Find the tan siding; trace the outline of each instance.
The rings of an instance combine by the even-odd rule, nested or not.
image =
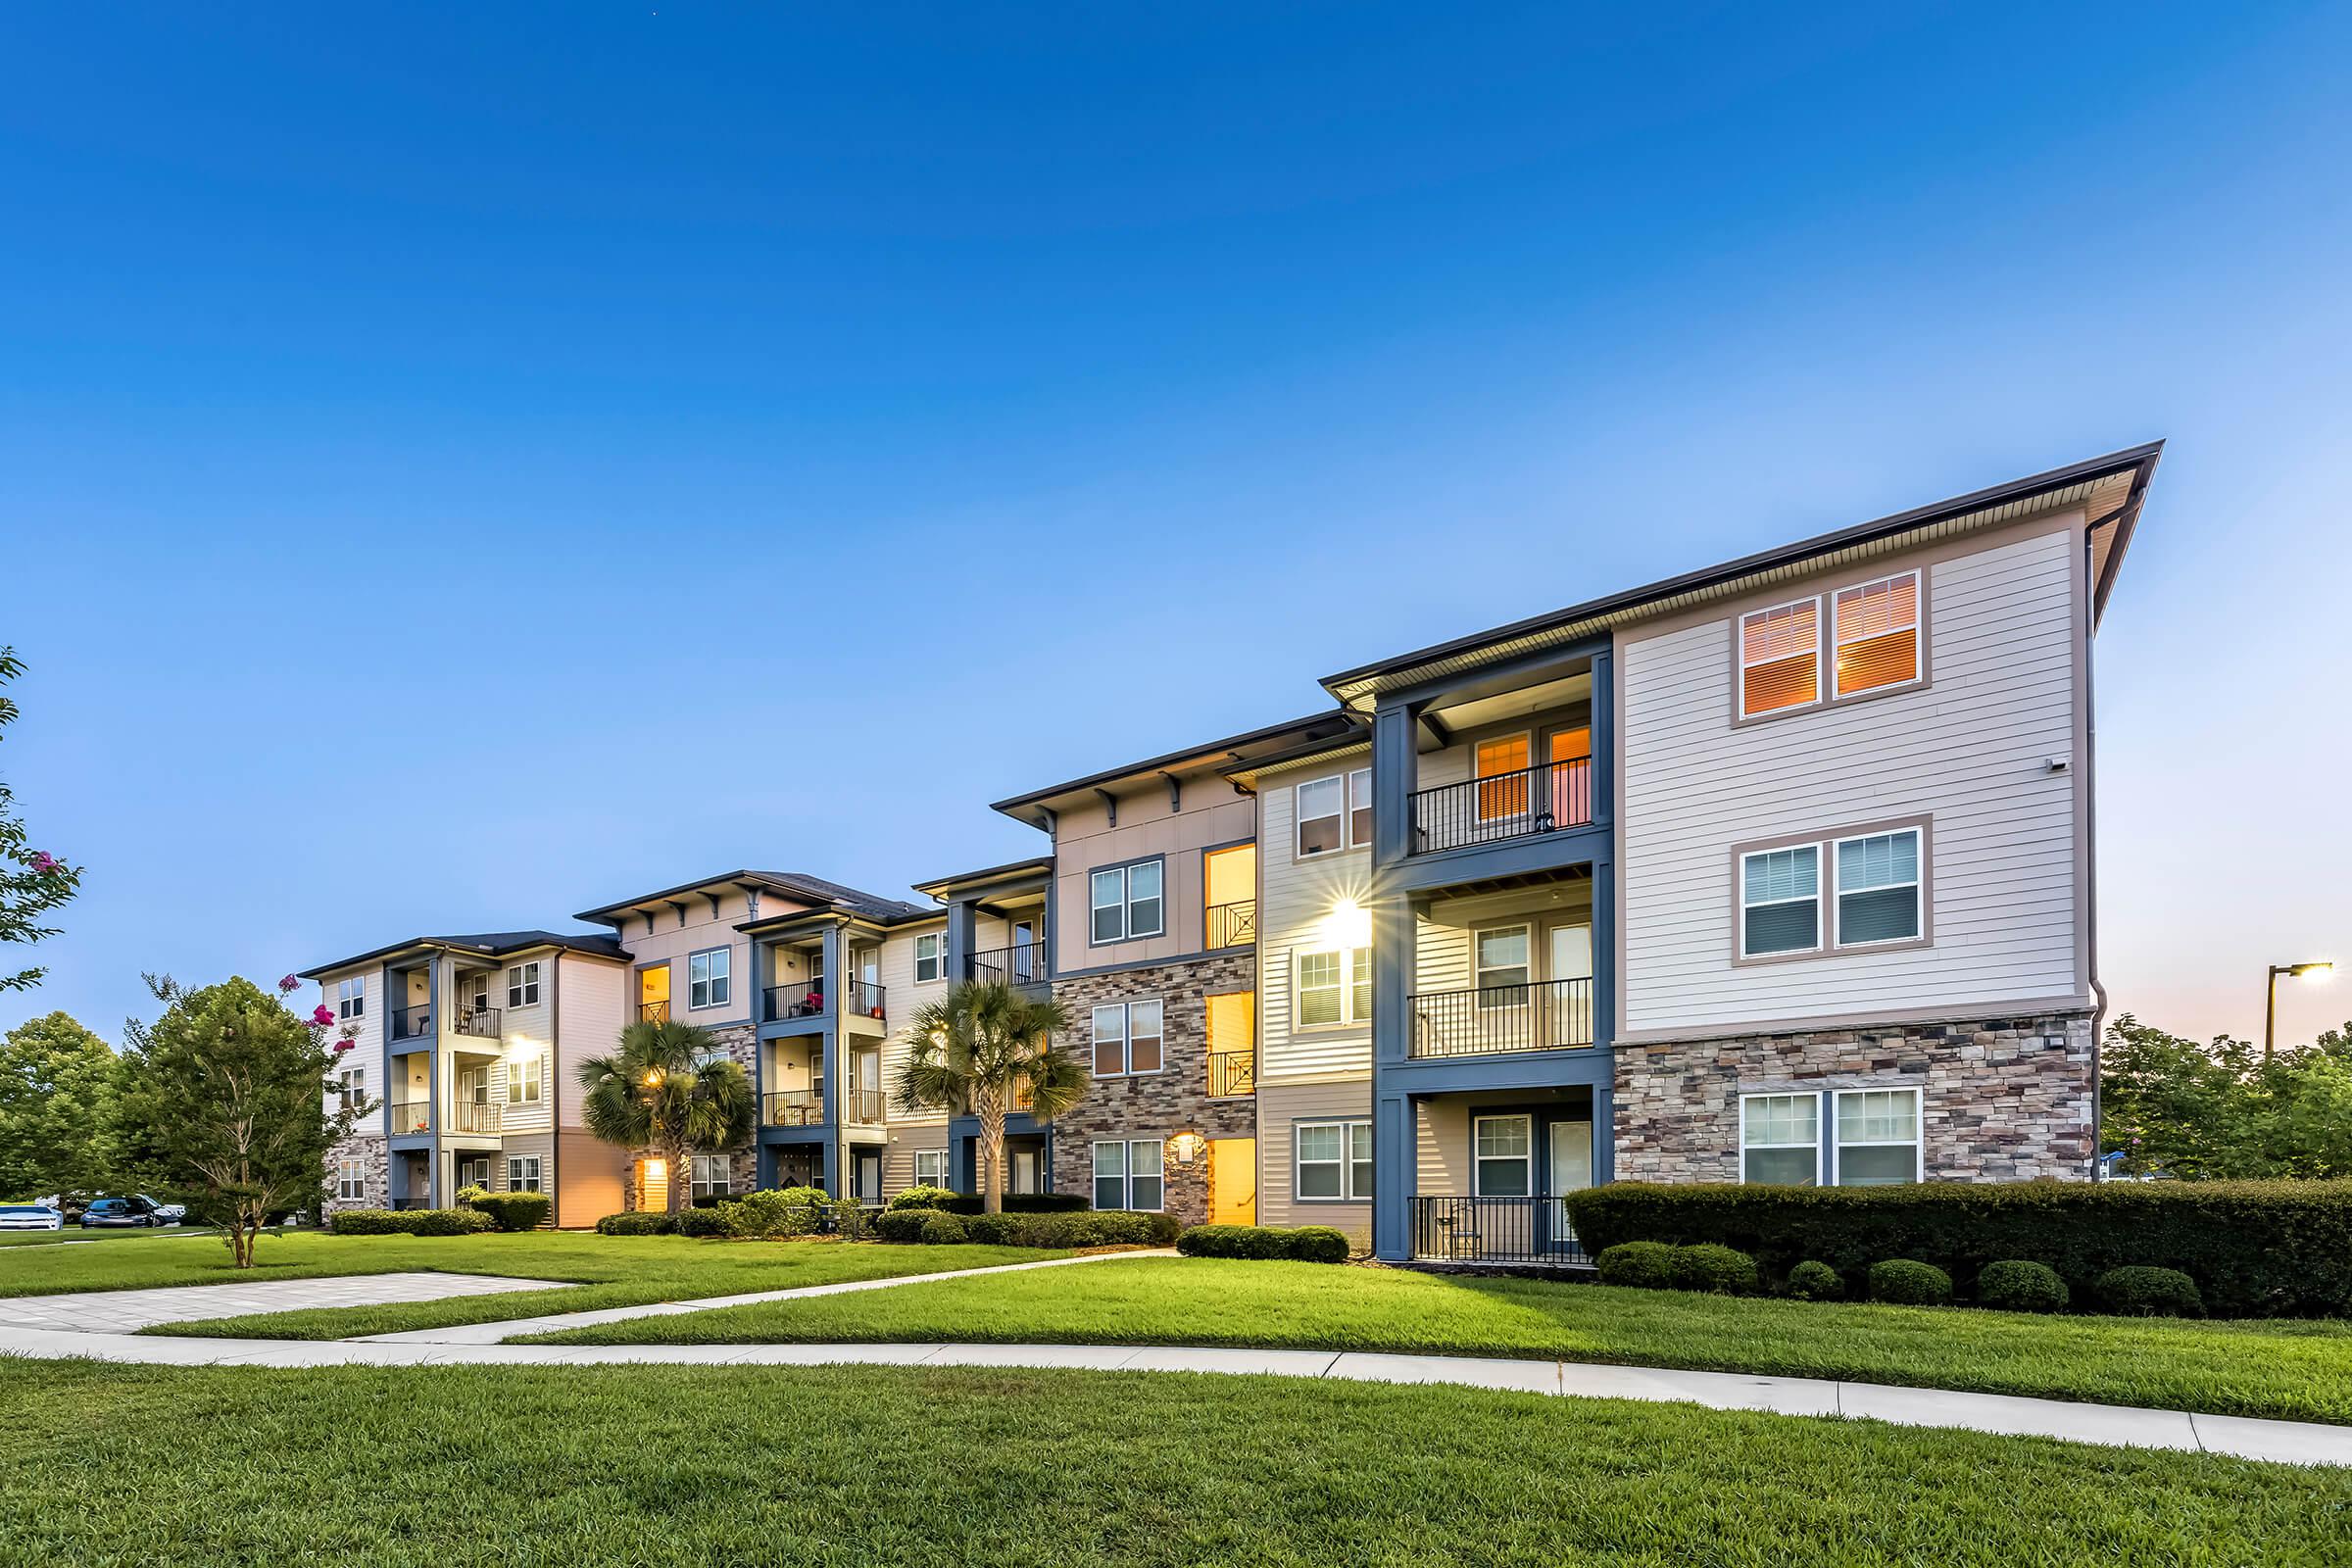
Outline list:
[[[928,925],[894,931],[883,941],[880,967],[881,982],[885,989],[888,1034],[882,1045],[882,1088],[887,1097],[909,1051],[907,1043],[912,1016],[919,1008],[944,998],[949,988],[946,979],[918,984],[913,979],[914,938],[921,934],[945,935],[945,917]],[[893,1105],[886,1114],[893,1125],[906,1121]],[[928,1120],[944,1127],[944,1116]]]
[[[1328,1225],[1346,1232],[1358,1246],[1368,1246],[1372,1219],[1370,1202],[1298,1201],[1294,1196],[1293,1128],[1298,1120],[1370,1120],[1371,1099],[1368,1077],[1351,1083],[1295,1084],[1260,1090],[1258,1222],[1272,1226]]]
[[[1930,687],[1740,727],[1732,723],[1732,611],[1724,617],[1623,640],[1624,703],[1625,1029],[1633,1032],[1739,1026],[1749,1022],[1948,1006],[1957,1011],[2078,995],[2077,785],[2074,527],[2065,519],[1932,564],[1929,576]],[[1730,849],[1745,841],[1917,815],[1932,817],[1933,947],[1740,967],[1732,961],[1736,915]],[[2070,772],[2048,772],[2051,758],[2073,760]]]
[[[579,1127],[584,1092],[575,1073],[581,1059],[614,1051],[625,1019],[632,974],[622,965],[567,955],[556,960],[559,970],[561,1029],[550,1070],[551,1086],[560,1126],[565,1129]]]
[[[625,1152],[603,1144],[583,1132],[565,1130],[555,1133],[557,1197],[556,1224],[564,1228],[591,1227],[603,1216],[623,1210],[627,1156]]]
[[[1055,842],[1059,932],[1056,938],[1057,972],[1180,957],[1200,952],[1202,940],[1203,849],[1252,839],[1256,829],[1251,801],[1235,797],[1229,785],[1212,774],[1186,779],[1183,812],[1171,814],[1164,787],[1120,797],[1117,827],[1110,826],[1102,807],[1074,807],[1058,815]],[[1165,936],[1092,946],[1089,878],[1093,869],[1154,857],[1164,858]]]
[[[1297,955],[1335,946],[1324,926],[1341,900],[1355,899],[1369,906],[1370,851],[1345,851],[1298,860],[1295,855],[1296,785],[1364,766],[1360,757],[1338,763],[1309,764],[1266,773],[1258,782],[1262,826],[1259,858],[1259,1030],[1261,1085],[1369,1078],[1371,1054],[1369,1025],[1300,1031],[1294,1027],[1293,978]],[[1261,1162],[1271,1176],[1270,1156],[1261,1149]]]

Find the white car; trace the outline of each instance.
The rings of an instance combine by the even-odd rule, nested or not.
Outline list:
[[[0,1205],[0,1230],[43,1230],[54,1231],[63,1229],[63,1216],[58,1210],[35,1204]]]

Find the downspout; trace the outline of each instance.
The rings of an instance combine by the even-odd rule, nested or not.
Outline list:
[[[551,956],[549,1067],[545,1089],[548,1099],[551,1133],[548,1157],[547,1191],[550,1197],[550,1229],[562,1230],[560,1156],[562,1128],[560,1101],[562,1056],[561,995],[564,955],[560,948]]]
[[[2120,508],[2085,528],[2082,545],[2084,590],[2080,610],[2082,617],[2084,733],[2082,787],[2083,794],[2085,844],[2085,937],[2089,986],[2095,1000],[2091,1045],[2092,1089],[2091,1123],[2092,1179],[2104,1177],[2101,1051],[2109,1002],[2098,972],[2096,856],[2095,747],[2095,683],[2092,677],[2094,602],[2096,595],[2093,555],[2095,530],[2113,524],[2125,509]]]

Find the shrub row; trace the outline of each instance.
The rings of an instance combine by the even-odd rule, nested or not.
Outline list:
[[[1713,1245],[1676,1246],[1650,1241],[1638,1241],[1607,1248],[1595,1259],[1598,1276],[1604,1284],[1641,1288],[1688,1290],[1715,1294],[1748,1294],[1758,1289],[1758,1271],[1753,1258],[1728,1248]]]
[[[1724,1245],[1749,1254],[1776,1278],[1807,1260],[1821,1261],[1847,1280],[1860,1279],[1874,1262],[1897,1259],[1933,1264],[1954,1279],[1976,1279],[1992,1263],[2034,1258],[2053,1270],[2075,1298],[2099,1298],[2097,1281],[2119,1268],[2158,1265],[2188,1276],[2208,1308],[2227,1316],[2334,1315],[2352,1312],[2352,1182],[1954,1183],[1854,1189],[1725,1184],[1668,1185],[1622,1183],[1583,1190],[1565,1199],[1576,1234],[1595,1252],[1631,1241]]]
[[[1046,1249],[1075,1249],[1109,1246],[1164,1245],[1175,1239],[1179,1222],[1165,1214],[1111,1210],[1048,1213],[958,1214],[945,1209],[915,1207],[884,1211],[873,1224],[880,1240],[894,1243],[945,1245],[965,1243]]]
[[[495,1227],[491,1216],[470,1208],[392,1210],[391,1209],[344,1209],[332,1215],[331,1230],[336,1235],[372,1235],[399,1234],[418,1236],[450,1236],[492,1231]]]
[[[1605,1248],[1594,1260],[1601,1283],[1615,1286],[1740,1295],[1761,1288],[1762,1273],[1750,1255],[1718,1244],[1674,1245],[1638,1240]],[[2127,1265],[2102,1272],[2091,1285],[2092,1298],[2108,1312],[2127,1315],[2199,1316],[2204,1309],[2195,1282],[2180,1271],[2156,1266]],[[1975,1301],[1987,1308],[2028,1312],[2063,1312],[2073,1299],[2071,1291],[2057,1271],[2036,1261],[2008,1259],[1988,1263],[1976,1277]],[[1952,1275],[1935,1264],[1900,1257],[1873,1262],[1865,1275],[1868,1299],[1895,1304],[1946,1306],[1956,1298]],[[1845,1279],[1826,1262],[1808,1258],[1791,1267],[1780,1293],[1798,1300],[1837,1300],[1847,1295]]]
[[[520,1232],[534,1229],[546,1220],[553,1206],[550,1195],[528,1192],[495,1192],[471,1199],[470,1207],[490,1218],[498,1230],[506,1232]]]
[[[889,1210],[933,1209],[968,1216],[985,1212],[983,1195],[958,1193],[932,1185],[907,1188],[889,1200]],[[1059,1193],[1004,1194],[1001,1210],[1006,1213],[1053,1213],[1085,1211],[1091,1206],[1085,1196]]]
[[[1176,1239],[1177,1250],[1186,1255],[1245,1259],[1286,1259],[1323,1263],[1344,1263],[1350,1256],[1350,1246],[1345,1234],[1326,1225],[1290,1228],[1227,1224],[1203,1224],[1187,1229]]]
[[[595,1229],[601,1234],[612,1236],[639,1236],[675,1234],[677,1223],[669,1213],[657,1210],[640,1210],[610,1214],[596,1221]]]

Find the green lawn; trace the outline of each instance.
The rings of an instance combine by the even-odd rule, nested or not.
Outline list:
[[[578,1288],[360,1308],[279,1313],[159,1326],[147,1332],[298,1339],[326,1339],[712,1296],[1017,1262],[1064,1254],[1016,1249],[970,1247],[936,1249],[815,1241],[734,1243],[668,1237],[616,1238],[578,1232],[537,1232],[435,1238],[393,1236],[342,1237],[311,1231],[264,1238],[254,1271],[234,1271],[224,1247],[210,1239],[23,1250],[0,1266],[0,1296],[426,1270],[577,1281]]]
[[[1425,1564],[1838,1565],[1885,1562],[2020,1568],[2340,1564],[2352,1522],[2352,1472],[1676,1406],[1290,1380],[924,1368],[149,1368],[51,1362],[0,1364],[0,1532],[11,1561],[91,1564],[212,1563],[536,1567],[731,1562],[924,1565]]]
[[[2201,1323],[2104,1317],[2041,1317],[1973,1309],[1814,1304],[1505,1279],[1446,1278],[1401,1270],[1200,1259],[1142,1259],[1032,1274],[946,1282],[847,1298],[736,1307],[545,1337],[560,1343],[918,1341],[928,1340],[1251,1346],[1522,1356],[1846,1379],[2352,1424],[2352,1324],[2326,1322]]]

